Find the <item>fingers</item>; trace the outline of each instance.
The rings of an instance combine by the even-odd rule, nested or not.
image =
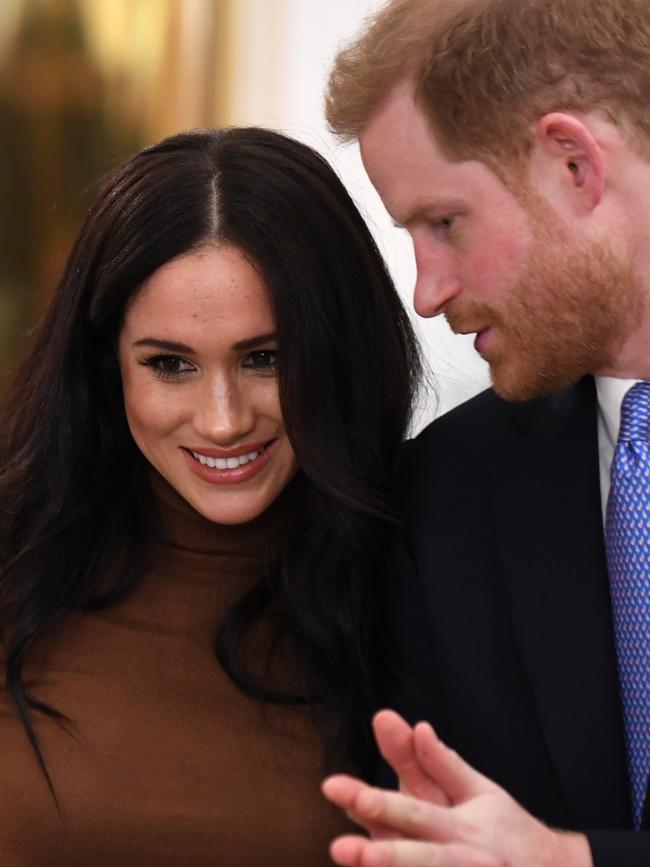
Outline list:
[[[397,831],[370,820],[366,817],[359,814],[354,807],[357,797],[366,784],[354,778],[344,775],[335,775],[325,780],[322,785],[322,791],[327,798],[343,809],[348,817],[354,822],[364,828],[373,839],[395,839],[401,836]]]
[[[380,825],[367,816],[361,815],[356,808],[357,800],[363,789],[368,787],[361,781],[349,776],[341,774],[329,777],[322,782],[321,789],[325,797],[337,806],[341,808],[352,821],[366,829],[369,834],[385,836],[385,829],[380,829]]]
[[[448,843],[456,834],[457,819],[451,810],[396,792],[391,792],[369,786],[357,780],[339,774],[325,781],[322,788],[326,797],[349,814],[355,816],[357,821],[365,827],[374,826],[385,828],[400,836]]]
[[[442,789],[423,770],[418,761],[415,750],[413,728],[400,716],[392,710],[383,710],[376,714],[373,720],[373,726],[376,740],[382,755],[394,770],[399,779],[400,791],[436,804],[449,805],[449,800]]]
[[[345,813],[351,821],[363,828],[370,837],[377,840],[390,839],[401,839],[402,835],[395,830],[379,824],[370,822],[364,819],[351,809]]]
[[[335,839],[330,846],[330,855],[334,863],[348,867],[357,867],[357,865],[372,865],[372,859],[369,854],[366,847],[367,839],[362,837],[351,835],[347,835]]]
[[[400,715],[391,710],[383,710],[374,715],[373,722],[373,730],[382,755],[399,776],[408,775],[416,763],[413,739],[413,729]]]
[[[330,848],[330,855],[334,862],[345,867],[505,867],[502,861],[471,847],[456,844],[444,845],[406,840],[383,842],[370,841],[365,838],[352,836],[345,836],[334,841]]]
[[[434,779],[453,804],[458,804],[478,795],[498,791],[498,786],[470,766],[456,753],[444,745],[437,737],[431,726],[424,721],[415,726],[413,734],[416,757],[425,774]]]

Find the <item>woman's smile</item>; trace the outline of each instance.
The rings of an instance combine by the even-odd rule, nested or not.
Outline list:
[[[227,457],[223,452],[219,452],[219,457],[214,454],[219,450],[209,449],[198,451],[182,449],[192,471],[201,479],[212,484],[236,484],[252,480],[265,468],[272,457],[274,441],[252,447],[248,446],[243,450],[239,449],[233,450]]]

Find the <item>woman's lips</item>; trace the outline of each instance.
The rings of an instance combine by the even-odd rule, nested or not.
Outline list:
[[[267,443],[244,448],[229,452],[213,449],[207,449],[194,452],[186,448],[181,449],[191,470],[202,480],[212,484],[235,484],[247,481],[258,475],[270,460],[276,440],[272,440]],[[219,462],[219,466],[210,466],[200,461],[194,454],[199,455],[213,462]],[[238,460],[238,466],[228,466],[226,462]],[[247,457],[244,463],[240,462]],[[253,458],[254,453],[258,455]]]

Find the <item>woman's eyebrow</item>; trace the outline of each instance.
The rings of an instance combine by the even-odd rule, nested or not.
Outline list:
[[[263,344],[275,341],[277,340],[277,332],[269,332],[239,341],[233,345],[233,349],[240,351],[245,350],[253,349]]]
[[[148,346],[154,348],[175,352],[190,353],[188,354],[194,353],[194,350],[186,344],[178,342],[158,339],[151,337],[146,337],[134,342],[134,346]]]
[[[179,342],[159,339],[152,337],[146,337],[134,342],[134,346],[145,346],[167,351],[191,354],[195,353],[194,349],[186,344]],[[233,344],[233,349],[239,351],[244,351],[252,349],[264,344],[277,340],[277,332],[268,332],[239,341]]]

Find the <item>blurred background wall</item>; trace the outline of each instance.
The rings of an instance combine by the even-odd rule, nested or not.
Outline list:
[[[371,226],[405,300],[410,304],[414,268],[408,236],[393,227],[364,174],[356,145],[340,146],[327,132],[322,115],[323,88],[336,47],[356,32],[364,18],[381,4],[376,0],[65,0],[0,0],[0,370],[8,371],[26,333],[56,283],[68,250],[100,176],[131,152],[181,128],[255,123],[280,129],[318,148],[335,166]],[[438,400],[431,394],[422,406],[417,426],[486,386],[486,368],[473,351],[471,338],[454,337],[441,319],[416,323],[435,376]]]

